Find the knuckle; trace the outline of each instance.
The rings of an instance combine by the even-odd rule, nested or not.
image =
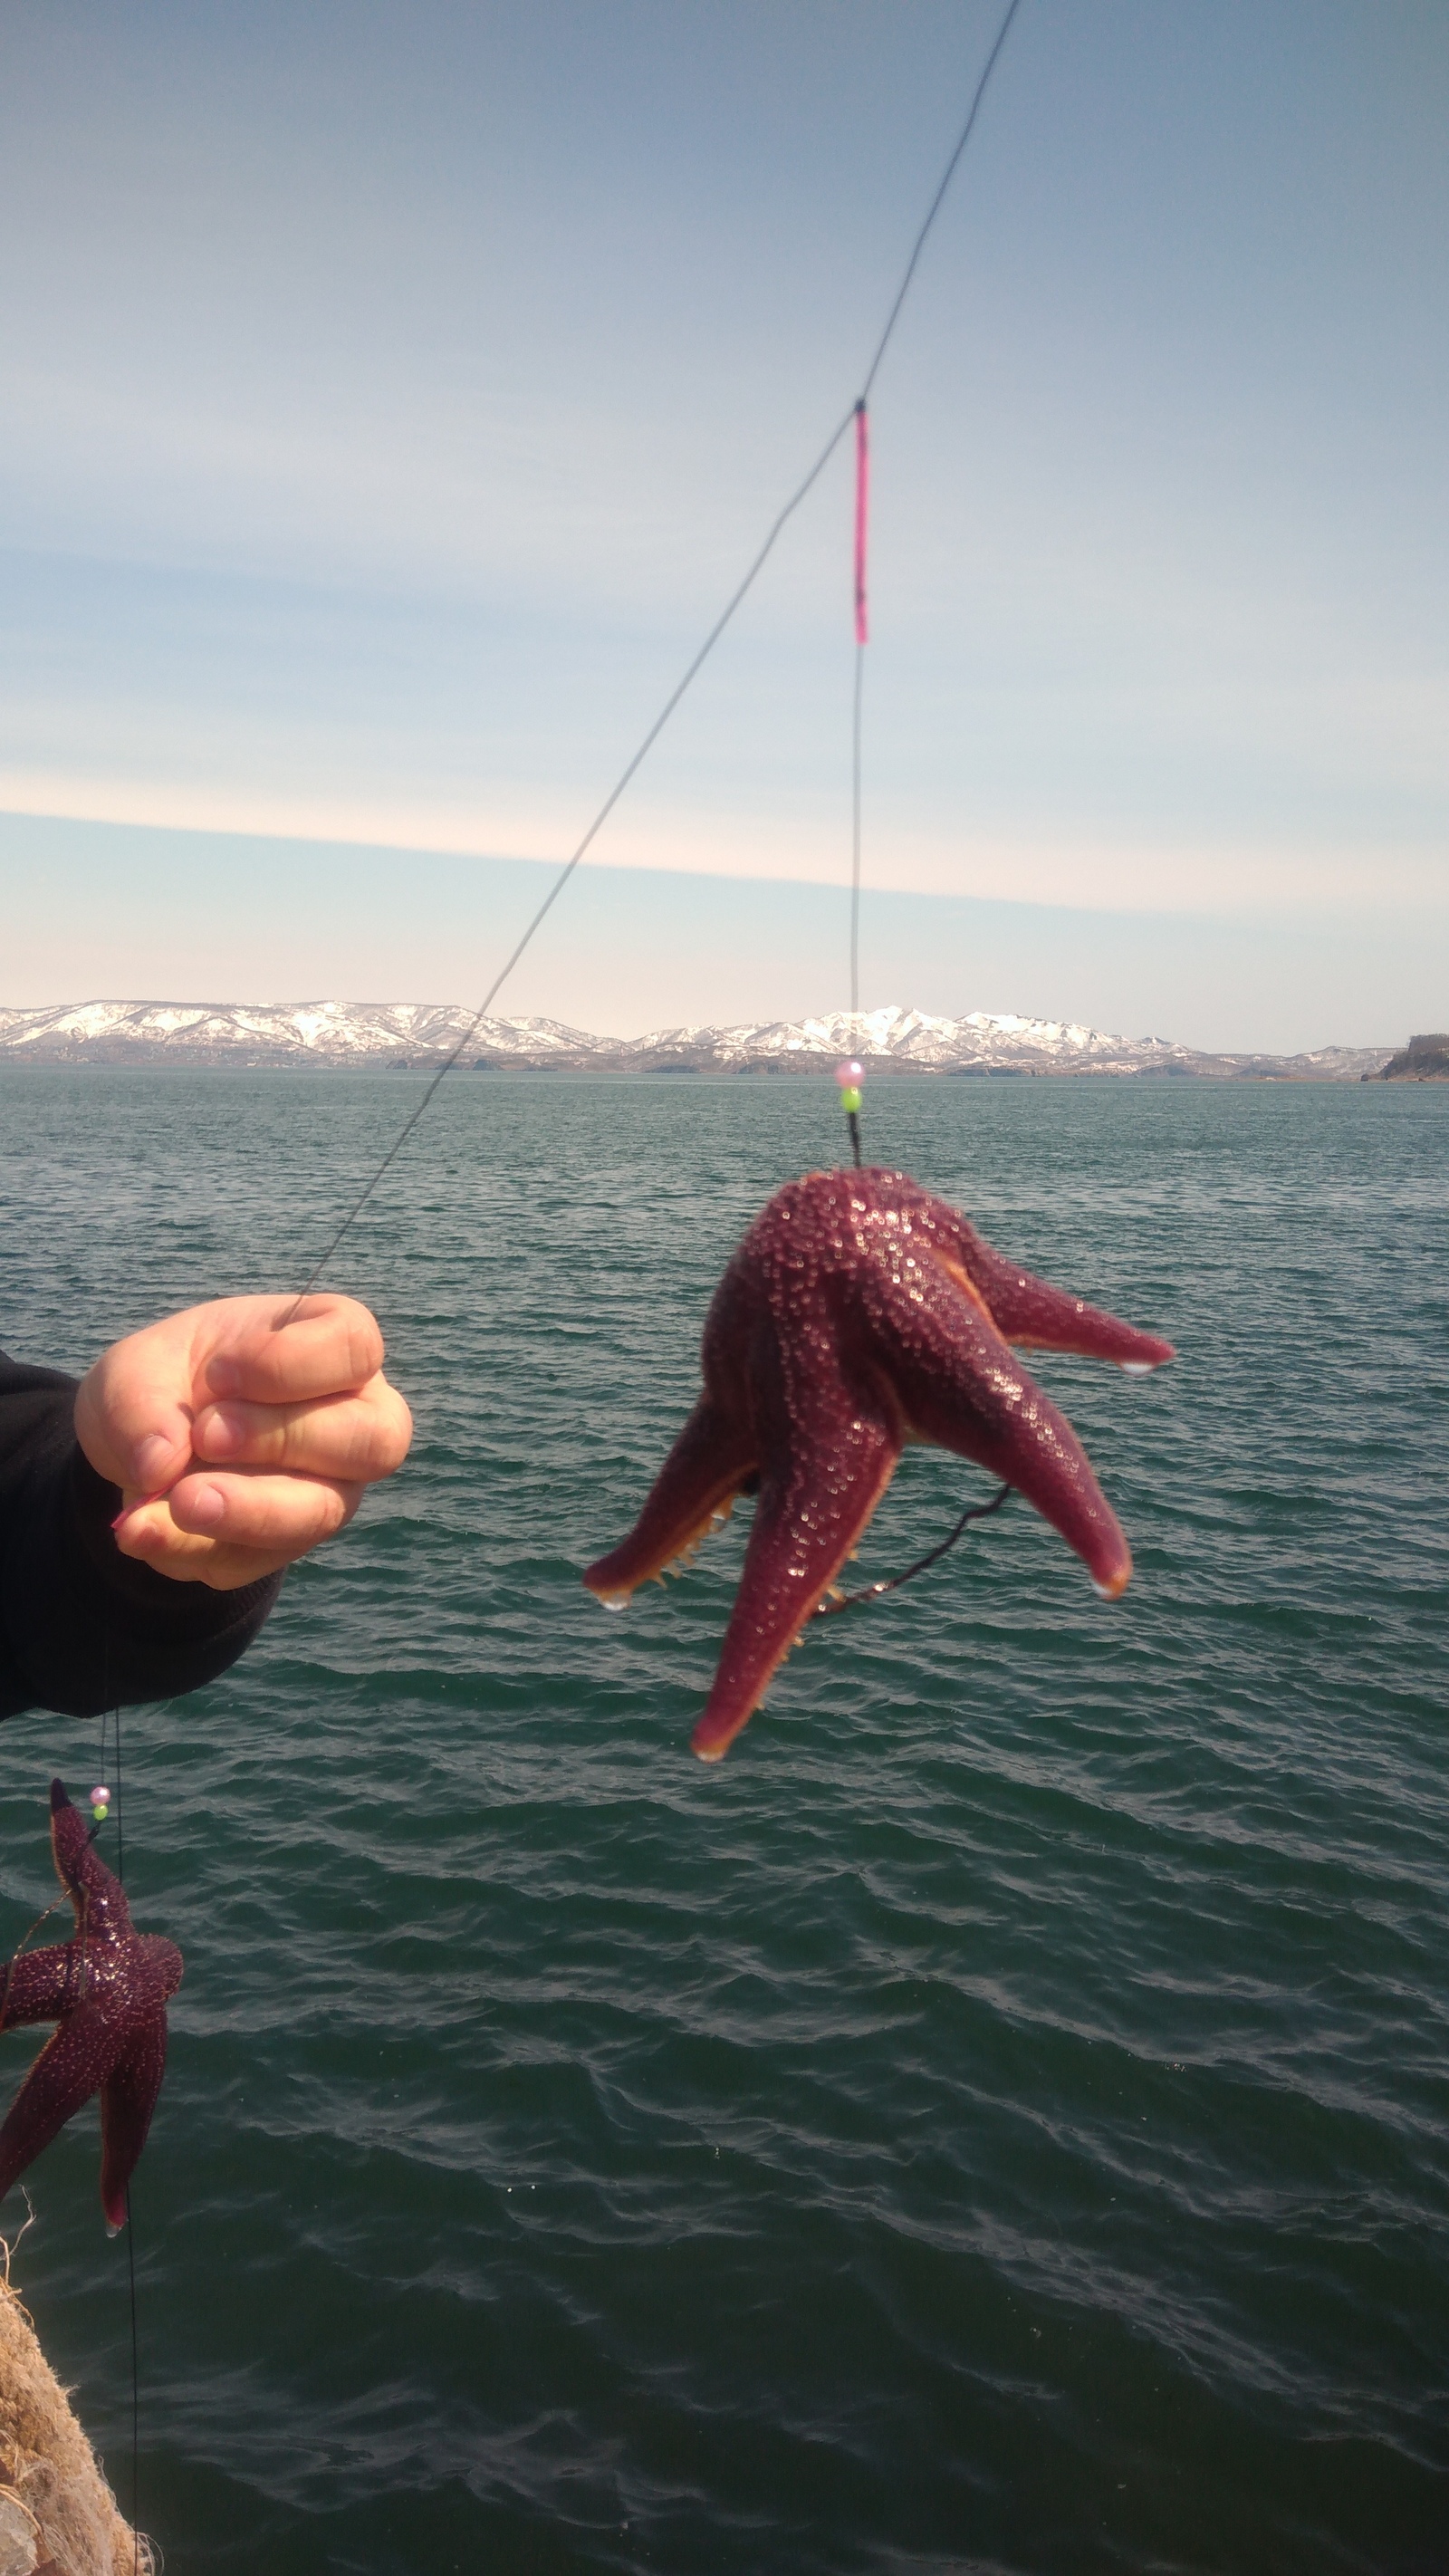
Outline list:
[[[348,1362],[353,1384],[364,1385],[380,1371],[385,1353],[381,1334],[372,1318],[363,1310],[360,1319],[350,1327],[347,1340]]]
[[[411,1443],[413,1422],[410,1410],[401,1397],[389,1388],[390,1401],[385,1408],[376,1432],[375,1447],[378,1474],[385,1477],[395,1473],[405,1460]]]
[[[289,1535],[296,1552],[302,1554],[333,1536],[351,1519],[363,1488],[328,1482],[314,1485],[300,1527],[295,1521]]]
[[[303,1546],[311,1545],[335,1532],[350,1515],[346,1499],[349,1494],[361,1492],[361,1487],[329,1477],[307,1479],[301,1497],[288,1496],[283,1507],[291,1523],[292,1530]]]

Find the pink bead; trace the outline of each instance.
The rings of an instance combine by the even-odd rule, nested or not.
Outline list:
[[[106,1785],[98,1785],[91,1791],[91,1805],[103,1805],[109,1803],[111,1793]]]
[[[835,1079],[842,1088],[858,1086],[864,1080],[864,1069],[860,1062],[854,1059],[841,1061],[835,1068]]]

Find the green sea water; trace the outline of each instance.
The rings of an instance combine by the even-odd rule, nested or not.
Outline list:
[[[578,1571],[623,1532],[691,1398],[704,1307],[733,1241],[778,1182],[839,1152],[833,1090],[813,1082],[461,1077],[448,1085],[331,1274],[376,1307],[419,1428],[412,1462],[337,1545],[294,1573],[262,1642],[221,1685],[126,1720],[126,1875],[138,1919],[185,1950],[166,2089],[136,2185],[141,2513],[176,2575],[615,2571],[1188,2576],[1428,2576],[1449,2566],[1449,1499],[1449,1090],[1040,1081],[877,1083],[867,1100],[869,1147],[961,1204],[1003,1249],[1180,1345],[1178,1365],[1144,1382],[1065,1358],[1032,1363],[1081,1432],[1136,1551],[1132,1591],[1104,1606],[1058,1538],[1019,1503],[896,1599],[811,1632],[723,1767],[686,1752],[738,1571],[747,1507],[682,1580],[605,1619]],[[115,1334],[218,1290],[298,1284],[421,1077],[33,1070],[0,1073],[0,1344],[75,1369]],[[128,2504],[131,2371],[125,2249],[102,2232],[93,2114],[39,2164],[16,2278]],[[0,1942],[16,1940],[49,1892],[45,1785],[95,1777],[96,1727],[35,1714],[0,1732]],[[895,1570],[987,1483],[934,1452],[911,1451],[865,1545],[863,1576]],[[28,2032],[4,2041],[7,2085],[34,2049]]]

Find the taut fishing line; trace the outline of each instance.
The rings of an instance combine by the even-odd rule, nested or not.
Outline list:
[[[851,951],[852,1013],[858,1008],[858,931],[860,839],[860,714],[865,613],[863,588],[864,480],[869,396],[898,323],[928,239],[972,135],[987,90],[1021,0],[1009,0],[962,127],[915,240],[857,396],[777,516],[749,568],[567,860],[457,1042],[439,1066],[393,1142],[342,1219],[284,1317],[289,1322],[322,1275],[369,1200],[413,1134],[446,1077],[455,1068],[498,995],[760,575],[784,529],[806,499],[854,422],[857,440],[857,619]]]
[[[129,2180],[126,2185],[126,2231],[128,2270],[131,2377],[131,2518],[133,2537],[133,2576],[139,2576],[140,2560],[139,2479],[139,2343],[134,2220]],[[119,1700],[110,1712],[114,1743],[115,1813],[117,1832],[116,1878],[124,1887],[124,1814],[122,1768],[122,1724]],[[101,1774],[104,1778],[106,1721],[103,1714]],[[93,1808],[97,1821],[92,1834],[99,1831],[102,1811]]]
[[[827,1598],[818,1604],[812,1616],[819,1618],[834,1616],[854,1606],[868,1605],[895,1591],[944,1557],[961,1539],[969,1525],[992,1516],[1001,1510],[1015,1488],[1004,1483],[986,1504],[967,1507],[945,1538],[894,1577],[878,1580],[851,1593]]]
[[[131,2379],[131,2520],[133,2539],[133,2576],[140,2576],[139,2461],[139,2341],[134,2222],[129,2180],[126,2186],[126,2221]],[[117,1834],[116,1878],[124,1888],[124,1814],[121,1710],[119,1700],[102,1712],[99,1771],[104,1784],[108,1767],[106,1752],[108,1726],[113,1731],[114,1811]],[[111,1801],[93,1790],[90,1841],[96,1841]],[[109,1700],[110,1639],[108,1630],[104,1642],[104,1693]]]
[[[850,1007],[853,1020],[859,1013],[859,925],[861,877],[862,803],[862,727],[865,648],[868,641],[867,555],[869,472],[869,413],[864,396],[856,406],[856,489],[854,562],[855,651],[852,732],[852,800],[850,946]]]

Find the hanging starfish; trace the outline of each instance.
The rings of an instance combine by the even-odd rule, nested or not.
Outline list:
[[[1009,1343],[1099,1356],[1139,1373],[1173,1358],[1173,1347],[1049,1286],[996,1253],[957,1212],[897,1171],[815,1173],[779,1191],[745,1235],[718,1286],[703,1333],[703,1393],[664,1464],[630,1537],[586,1571],[586,1586],[613,1606],[692,1549],[742,1492],[759,1491],[756,1514],[714,1684],[691,1743],[702,1759],[720,1759],[860,1538],[908,1440],[932,1442],[967,1458],[1021,1491],[1084,1559],[1099,1593],[1117,1597],[1132,1573],[1127,1543],[1071,1428],[1014,1358]]]
[[[0,2199],[92,2094],[100,2093],[102,2136],[101,2200],[107,2223],[114,2231],[127,2223],[127,2186],[141,2154],[163,2078],[167,2041],[166,2001],[178,1989],[183,1973],[182,1953],[162,1937],[135,1933],[123,1889],[97,1855],[83,1821],[57,1778],[51,1785],[51,1838],[57,1874],[76,1911],[77,1935],[66,1943],[14,1956],[0,1981],[0,2028],[53,2021],[60,2026],[36,2059],[0,2129]]]

